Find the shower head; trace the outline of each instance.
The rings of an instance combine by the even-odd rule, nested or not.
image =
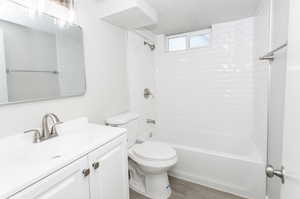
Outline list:
[[[155,44],[152,44],[148,42],[144,41],[144,45],[147,45],[150,49],[151,51],[155,50],[156,47]]]

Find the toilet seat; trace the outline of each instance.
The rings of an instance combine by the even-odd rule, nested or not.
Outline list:
[[[171,147],[166,144],[159,142],[153,142],[148,141],[141,144],[136,144],[132,147],[129,150],[129,157],[133,160],[142,165],[154,167],[168,167],[176,162],[177,162],[177,158],[176,151]]]
[[[132,151],[134,153],[133,154],[142,159],[152,161],[161,161],[173,159],[175,156],[176,158],[176,151],[169,146],[163,143],[157,142],[149,142],[151,141],[136,145],[135,146]]]

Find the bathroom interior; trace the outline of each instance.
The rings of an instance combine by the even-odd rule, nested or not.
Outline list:
[[[98,0],[0,0],[0,119],[1,123],[0,138],[0,199],[231,199],[298,199],[300,194],[300,133],[300,124],[297,120],[300,116],[300,25],[300,1],[296,0]]]

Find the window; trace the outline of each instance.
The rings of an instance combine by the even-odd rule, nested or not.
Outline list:
[[[196,35],[190,36],[189,43],[190,48],[195,48],[206,47],[210,45],[210,34],[199,34],[201,35]]]
[[[168,41],[169,52],[170,51],[187,50],[186,37],[184,36],[181,37],[169,38]]]
[[[167,45],[167,51],[178,51],[192,49],[205,47],[209,47],[210,45],[211,34],[211,30],[209,29],[205,30],[203,30],[195,32],[186,33],[178,35],[174,35],[166,37],[167,42],[166,47]]]

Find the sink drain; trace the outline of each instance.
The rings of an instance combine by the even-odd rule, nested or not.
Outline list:
[[[53,156],[52,159],[57,159],[63,157],[60,155],[55,155],[57,156]]]

